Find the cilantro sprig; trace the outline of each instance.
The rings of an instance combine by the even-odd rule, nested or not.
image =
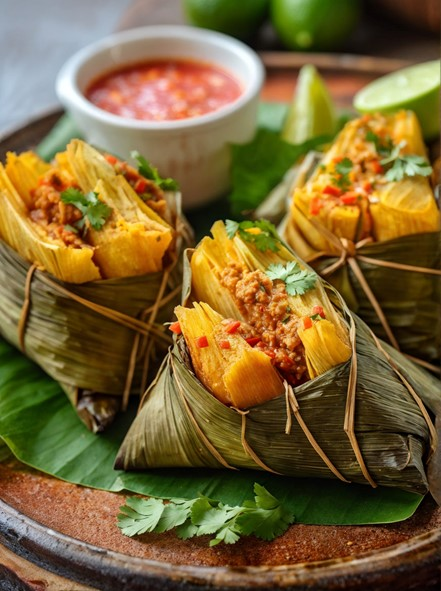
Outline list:
[[[78,189],[71,187],[60,193],[60,198],[63,203],[72,205],[79,209],[82,214],[81,218],[72,225],[67,225],[68,230],[80,232],[83,236],[87,231],[89,225],[96,230],[100,230],[106,222],[112,211],[112,208],[98,198],[98,193],[92,191],[86,194],[83,193]]]
[[[290,261],[285,265],[280,263],[276,264],[271,264],[266,271],[266,275],[273,280],[280,280],[284,282],[286,291],[290,295],[295,296],[304,294],[315,286],[317,278],[316,274],[303,269],[294,261]]]
[[[137,161],[138,165],[138,172],[147,179],[151,180],[158,186],[165,191],[175,191],[179,190],[179,185],[174,179],[170,178],[162,178],[159,174],[158,170],[154,167],[137,151],[131,151],[131,157]]]
[[[137,497],[128,498],[118,517],[118,526],[122,533],[130,537],[147,533],[160,533],[174,529],[179,538],[188,539],[195,536],[208,535],[214,536],[208,545],[213,546],[221,543],[234,544],[244,535],[254,535],[265,540],[270,540],[282,534],[294,520],[293,514],[262,486],[254,483],[254,501],[246,501],[240,506],[230,506],[202,495],[195,499],[187,500],[176,498],[166,503],[161,499],[153,498],[145,499]]]
[[[433,170],[429,163],[423,156],[410,154],[402,154],[402,150],[406,144],[405,140],[394,145],[390,137],[386,136],[381,138],[371,130],[367,130],[366,139],[374,143],[375,148],[378,155],[384,157],[380,162],[381,165],[388,168],[385,174],[385,179],[391,182],[396,181],[401,181],[404,177],[423,176],[429,176]]]
[[[353,167],[353,163],[351,159],[347,157],[345,157],[335,165],[335,170],[334,174],[332,178],[332,183],[339,188],[344,192],[348,190],[351,187],[352,183],[349,177],[349,173],[350,173]]]
[[[394,147],[393,141],[389,136],[385,136],[381,137],[374,132],[370,128],[366,133],[366,141],[374,143],[376,153],[381,156],[389,156]]]
[[[401,181],[404,177],[423,176],[429,176],[432,172],[433,169],[424,157],[419,155],[405,155],[400,152],[405,145],[405,142],[401,142],[396,145],[388,156],[379,162],[384,166],[390,166],[385,175],[385,178],[390,181]]]
[[[245,242],[253,243],[260,252],[265,252],[269,250],[276,253],[279,249],[280,238],[274,225],[266,220],[262,219],[260,220],[252,221],[248,220],[237,222],[230,220],[226,220],[225,224],[228,237],[231,239],[237,234]]]

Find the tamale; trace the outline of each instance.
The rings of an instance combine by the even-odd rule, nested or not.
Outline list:
[[[47,244],[59,246],[55,252],[69,250],[77,250],[76,257],[88,256],[94,264],[89,277],[70,278],[69,271],[63,273],[63,266],[56,261],[40,260],[37,251],[33,257],[26,256],[24,249],[35,251],[35,247],[8,230],[10,223],[6,209],[0,233],[6,241],[30,261],[38,263],[52,274],[65,281],[78,283],[99,278],[121,277],[161,271],[162,260],[173,239],[173,228],[146,204],[125,177],[117,172],[101,153],[82,141],[74,139],[69,145],[65,154],[57,155],[57,165],[52,168],[39,160],[36,155],[28,152],[21,155],[8,154],[8,161],[3,173],[3,192],[2,199],[15,205],[13,223],[26,224],[38,232],[41,237],[39,244],[48,249]],[[91,193],[96,195],[97,213],[86,219],[86,231],[78,232],[80,217],[77,200],[63,201],[66,190],[80,190],[86,196]],[[104,216],[101,223],[97,223],[97,216]]]
[[[243,329],[247,338],[258,339],[256,345],[268,354],[274,354],[288,376],[297,383],[305,378],[307,368],[311,378],[321,373],[315,361],[314,349],[322,349],[325,353],[322,357],[322,361],[327,358],[329,363],[324,370],[347,360],[350,355],[349,342],[346,329],[340,316],[336,314],[320,282],[316,281],[316,273],[310,273],[300,261],[281,245],[276,252],[256,249],[252,250],[237,235],[230,239],[222,222],[216,222],[212,228],[213,239],[206,236],[201,242],[192,258],[193,279],[192,283],[194,298],[207,303],[227,318],[234,309],[239,310],[232,318],[244,320]],[[246,232],[250,238],[264,236],[264,232],[259,228],[250,228]],[[303,338],[308,326],[308,338]],[[200,272],[209,266],[209,272]],[[326,326],[325,332],[318,325]],[[205,258],[207,265],[201,264]],[[297,279],[298,289],[294,286]],[[223,291],[222,298],[217,297]]]
[[[119,451],[115,465],[118,469],[137,470],[165,467],[199,467],[266,470],[278,474],[300,477],[338,478],[343,481],[396,487],[422,493],[428,490],[427,463],[438,444],[432,416],[441,412],[441,396],[438,380],[374,337],[365,324],[350,312],[340,295],[321,279],[303,295],[310,294],[308,303],[301,302],[299,309],[320,297],[329,319],[311,318],[303,327],[303,337],[310,335],[316,358],[309,356],[313,372],[296,382],[290,374],[271,360],[283,384],[277,397],[269,386],[267,399],[247,407],[216,395],[214,382],[222,381],[220,368],[225,368],[220,342],[231,333],[238,339],[237,329],[247,320],[235,320],[236,330],[227,331],[234,319],[223,318],[221,311],[225,306],[223,299],[197,304],[200,286],[217,278],[216,260],[225,261],[234,249],[254,272],[276,259],[299,263],[297,257],[280,242],[271,244],[278,250],[263,250],[263,242],[250,242],[245,230],[226,234],[223,224],[216,223],[212,230],[214,239],[205,239],[185,257],[183,305],[176,310],[180,325],[173,324],[172,329],[177,334],[174,345],[155,381],[146,392],[139,411]],[[235,383],[245,392],[248,388],[249,376],[258,365],[249,358],[247,371],[234,377]],[[196,277],[202,268],[200,262],[208,251],[212,264],[212,276]],[[332,356],[337,345],[342,350],[349,343],[349,355],[326,359],[328,354]],[[312,326],[325,327],[321,336],[310,332]],[[195,318],[207,315],[212,319],[211,324]],[[256,349],[256,342],[242,344]],[[286,292],[282,303],[286,311]],[[313,274],[309,266],[302,269]],[[285,278],[285,292],[289,285]]]
[[[282,235],[295,251],[338,289],[351,307],[381,337],[403,352],[432,366],[435,372],[441,357],[441,255],[440,214],[429,177],[431,171],[417,118],[411,111],[404,111],[391,115],[367,115],[348,123],[305,181],[294,186],[288,214],[280,228]]]
[[[104,155],[80,140],[73,140],[65,152],[58,154],[52,163],[45,163],[34,153],[8,154],[6,165],[0,167],[0,278],[3,287],[0,300],[0,334],[23,351],[61,384],[85,422],[94,430],[101,430],[111,420],[118,408],[126,406],[129,393],[143,391],[152,371],[151,365],[159,365],[171,341],[164,326],[179,298],[182,272],[178,257],[182,247],[191,239],[191,231],[180,213],[180,193],[165,191],[124,162],[110,155]]]

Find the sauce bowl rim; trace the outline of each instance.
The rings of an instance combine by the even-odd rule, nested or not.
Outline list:
[[[151,25],[115,33],[84,47],[71,56],[63,65],[56,79],[56,93],[61,103],[68,109],[75,110],[88,117],[116,128],[128,128],[133,130],[156,131],[168,131],[185,130],[218,123],[230,115],[237,113],[259,94],[265,78],[265,72],[263,64],[255,51],[239,40],[219,32],[186,25]],[[147,53],[144,57],[115,64],[111,57],[119,47],[141,44],[153,40],[167,44],[174,40],[189,42],[190,45],[211,46],[240,61],[248,71],[246,80],[238,80],[242,87],[242,92],[238,98],[210,113],[182,119],[159,121],[135,119],[113,114],[98,107],[88,100],[80,88],[79,79],[82,70],[95,58],[102,56],[109,61],[109,65],[89,77],[89,83],[103,75],[117,69],[148,61],[150,57]],[[219,60],[210,59],[204,60],[185,55],[175,56],[172,51],[163,54],[164,59],[191,59],[205,63],[210,63],[239,78]],[[163,59],[156,52],[153,59]]]

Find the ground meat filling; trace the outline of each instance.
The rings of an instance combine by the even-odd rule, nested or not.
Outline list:
[[[299,385],[309,379],[306,365],[304,348],[297,331],[299,318],[290,308],[284,282],[280,281],[273,281],[260,271],[247,271],[237,264],[232,264],[223,270],[220,278],[222,283],[230,292],[234,298],[239,309],[247,322],[241,324],[238,330],[251,346],[262,351],[271,357],[273,364],[290,384]]]
[[[37,188],[31,191],[31,196],[33,200],[33,205],[30,209],[30,216],[33,221],[44,228],[50,238],[60,239],[68,246],[76,248],[80,248],[84,246],[84,242],[81,237],[73,231],[69,230],[69,226],[73,227],[76,222],[81,219],[82,215],[79,209],[70,204],[66,204],[62,202],[60,196],[62,192],[70,187],[78,188],[74,180],[68,173],[61,171],[56,172],[52,170],[42,177]]]

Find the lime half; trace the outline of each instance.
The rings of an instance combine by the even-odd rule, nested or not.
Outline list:
[[[370,113],[377,112],[390,113],[404,108],[415,112],[420,122],[425,140],[433,139],[439,135],[440,129],[440,61],[436,60],[405,68],[384,76],[370,83],[356,94],[354,98],[354,108],[363,113]]]
[[[337,122],[334,105],[326,85],[313,65],[307,64],[302,67],[299,72],[296,89],[286,115],[282,128],[281,137],[289,143],[298,144],[319,135],[335,133]]]

